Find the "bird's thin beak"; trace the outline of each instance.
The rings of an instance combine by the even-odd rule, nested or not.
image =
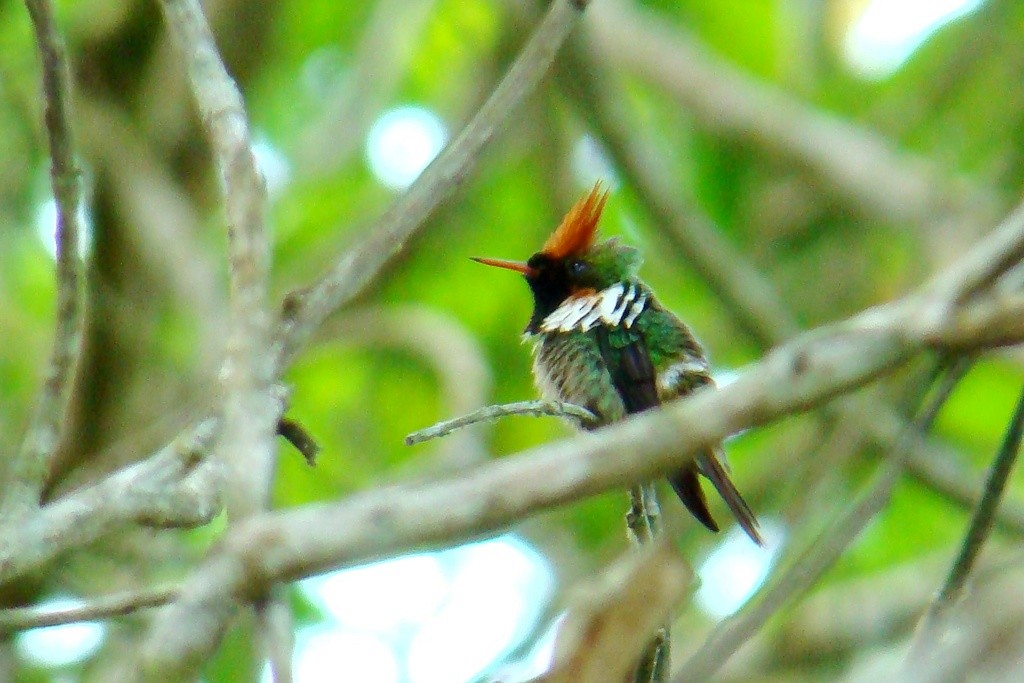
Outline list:
[[[523,262],[507,260],[476,257],[471,257],[472,260],[485,265],[516,271],[528,277],[534,274],[535,270]]]

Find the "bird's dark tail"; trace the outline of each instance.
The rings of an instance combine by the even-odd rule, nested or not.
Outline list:
[[[697,457],[696,462],[699,466],[699,471],[710,480],[723,499],[741,527],[754,543],[760,546],[764,547],[764,541],[759,532],[759,526],[756,516],[732,482],[715,450],[710,449]]]
[[[707,502],[698,477],[698,468],[696,462],[690,462],[685,467],[669,476],[668,481],[680,499],[693,516],[711,531],[718,532],[719,526],[711,515]]]

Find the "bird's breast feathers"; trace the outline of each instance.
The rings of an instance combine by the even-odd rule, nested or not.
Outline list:
[[[542,321],[539,327],[540,331],[549,333],[586,332],[599,323],[612,327],[622,326],[629,328],[645,309],[648,299],[646,291],[635,283],[616,283],[600,291],[582,292],[570,296]]]

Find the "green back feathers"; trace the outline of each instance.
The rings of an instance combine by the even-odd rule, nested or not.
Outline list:
[[[662,308],[652,297],[647,308],[639,317],[632,327],[643,336],[647,344],[651,360],[655,367],[660,368],[688,357],[703,356],[702,349],[689,331],[674,314]]]

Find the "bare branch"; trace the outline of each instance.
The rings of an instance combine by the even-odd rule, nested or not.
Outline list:
[[[632,485],[629,490],[630,507],[626,515],[626,527],[628,535],[638,548],[643,548],[651,545],[661,538],[661,513],[656,489],[652,481]],[[664,683],[668,678],[671,655],[671,644],[669,622],[666,615],[666,619],[650,639],[639,658],[634,658],[632,677],[632,683]]]
[[[810,543],[803,555],[741,612],[721,624],[708,640],[676,673],[675,682],[709,679],[741,645],[758,632],[767,620],[793,598],[803,593],[827,571],[888,501],[901,473],[911,441],[929,430],[940,410],[970,365],[959,360],[947,371],[942,384],[929,403],[895,446],[888,460],[867,490],[844,516]]]
[[[189,84],[214,153],[214,161],[220,173],[227,212],[231,318],[227,352],[222,375],[227,394],[224,409],[223,457],[230,470],[226,473],[231,486],[226,489],[229,516],[245,515],[263,506],[271,477],[275,428],[281,407],[271,394],[273,367],[269,346],[270,326],[267,295],[271,253],[265,223],[266,188],[252,151],[247,120],[241,95],[223,64],[198,0],[162,0],[161,5],[170,31],[187,66]]]
[[[294,646],[294,625],[291,608],[288,599],[287,587],[279,586],[272,591],[270,596],[256,605],[257,632],[260,638],[260,651],[265,653],[270,666],[274,683],[292,683],[292,662]]]
[[[223,408],[223,426],[218,452],[226,467],[223,491],[230,525],[269,507],[275,461],[275,436],[283,405],[273,392],[274,364],[270,343],[271,321],[267,298],[270,270],[270,242],[266,226],[266,186],[255,160],[242,97],[223,64],[198,0],[161,0],[161,5],[170,31],[187,66],[189,83],[214,153],[214,162],[220,172],[228,220],[228,252],[230,283],[230,322],[226,355],[221,375],[226,393]],[[262,635],[264,643],[273,648],[275,662],[279,653],[278,619],[260,618],[256,626],[274,629]],[[183,631],[192,627],[184,621],[176,626]],[[277,612],[277,600],[267,606]]]
[[[514,415],[549,416],[573,418],[585,424],[596,425],[596,416],[584,407],[556,401],[534,400],[486,406],[467,415],[443,421],[429,427],[410,434],[405,437],[405,445],[412,445],[445,436],[456,430],[482,422],[491,421],[504,417]]]
[[[20,448],[8,470],[0,517],[9,520],[38,506],[52,454],[56,448],[66,413],[71,386],[81,350],[82,324],[82,264],[79,251],[82,234],[80,215],[82,196],[81,172],[76,161],[70,118],[70,76],[65,44],[57,29],[50,0],[26,0],[41,57],[46,127],[51,157],[51,182],[57,209],[56,240],[56,265],[57,295],[55,332],[46,380]]]
[[[632,3],[606,2],[595,9],[588,24],[595,54],[609,65],[634,71],[673,94],[705,128],[786,153],[812,170],[814,176],[865,214],[890,222],[909,222],[924,226],[948,214],[982,210],[981,218],[986,218],[988,200],[971,194],[965,183],[942,177],[935,166],[891,147],[883,138],[809,106],[770,84],[755,80],[706,50],[695,40],[676,29],[669,31]]]
[[[279,372],[290,363],[294,355],[326,317],[362,292],[386,263],[397,254],[440,204],[444,202],[468,176],[482,151],[494,138],[524,97],[534,89],[546,72],[559,48],[578,21],[579,17],[588,4],[588,0],[555,0],[505,76],[470,122],[427,168],[414,183],[369,230],[365,239],[346,252],[330,271],[309,289],[292,294],[286,302],[283,321],[278,338],[277,368]]]
[[[598,579],[575,590],[576,596],[557,634],[553,665],[548,673],[537,679],[537,683],[598,683],[627,680],[654,632],[669,619],[675,608],[689,591],[693,578],[692,571],[668,542],[662,539],[646,547],[639,555],[626,555],[607,568]]]
[[[995,517],[1012,469],[1017,459],[1024,430],[1024,391],[1022,391],[1000,448],[991,466],[982,495],[969,523],[967,532],[958,555],[951,568],[944,584],[922,618],[908,658],[908,665],[920,664],[923,657],[927,657],[939,634],[945,614],[959,600],[968,579],[976,564],[983,546],[995,525]]]
[[[6,524],[0,530],[0,585],[41,566],[68,550],[85,545],[123,524],[140,522],[157,526],[194,526],[208,522],[220,508],[214,463],[205,461],[217,432],[216,420],[211,419],[200,423],[148,458],[125,468],[96,483],[48,504],[23,521]]]
[[[317,456],[320,450],[320,446],[313,437],[300,422],[283,416],[277,423],[277,433],[294,446],[303,456],[310,467],[315,466]]]
[[[134,591],[126,591],[97,598],[79,606],[54,609],[42,607],[15,608],[0,610],[0,632],[8,633],[35,628],[47,627],[78,622],[101,620],[131,614],[142,609],[160,606],[173,599],[177,592],[177,586],[162,586]]]

